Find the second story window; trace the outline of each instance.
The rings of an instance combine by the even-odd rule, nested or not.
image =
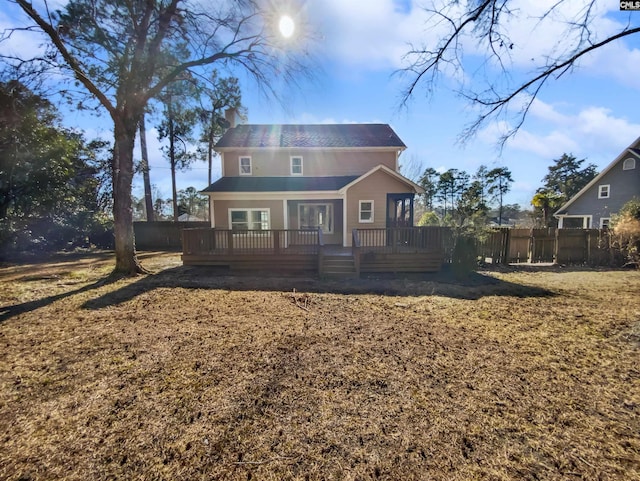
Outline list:
[[[251,157],[245,156],[241,156],[239,159],[239,171],[240,175],[252,175],[252,168]]]
[[[610,196],[610,185],[606,184],[608,185],[599,185],[598,190],[598,198],[600,199],[609,198]]]
[[[301,156],[292,156],[291,159],[291,175],[302,175],[303,173],[303,160]]]

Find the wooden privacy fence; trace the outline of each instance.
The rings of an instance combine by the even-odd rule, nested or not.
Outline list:
[[[182,245],[181,240],[182,230],[192,228],[203,228],[209,226],[209,222],[184,222],[162,221],[149,222],[141,221],[133,223],[136,246],[137,250],[161,250],[165,249],[172,250],[179,250]]]
[[[491,231],[488,236],[480,241],[478,253],[479,257],[486,259],[493,263],[544,262],[553,262],[563,264],[576,264],[607,265],[611,264],[613,258],[609,244],[609,234],[608,230],[590,229],[557,229],[553,228],[537,229],[519,229],[500,228]]]

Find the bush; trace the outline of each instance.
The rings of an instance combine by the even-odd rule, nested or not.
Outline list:
[[[81,211],[65,217],[60,216],[34,219],[4,220],[0,223],[0,251],[3,259],[9,259],[18,255],[30,255],[84,247],[96,247],[106,249],[113,249],[114,242],[112,221],[103,215],[87,211]]]
[[[623,265],[631,265],[640,268],[640,199],[634,198],[623,206],[618,215],[613,219],[612,226],[611,246],[616,248],[620,253]]]
[[[467,278],[476,269],[478,264],[477,259],[477,242],[475,236],[465,233],[457,235],[452,255],[452,270],[457,279]]]
[[[421,216],[417,223],[417,226],[436,226],[440,225],[440,219],[437,214],[433,211],[427,211]]]

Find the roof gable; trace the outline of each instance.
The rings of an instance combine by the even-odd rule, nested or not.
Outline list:
[[[258,124],[243,124],[228,130],[216,144],[216,149],[235,148],[391,148],[402,150],[407,147],[388,124]]]
[[[554,216],[558,216],[562,212],[563,212],[572,204],[601,180],[608,172],[625,159],[629,157],[629,153],[640,159],[640,136],[613,161],[606,167],[584,187],[564,204],[554,213]]]
[[[416,193],[421,194],[425,192],[424,188],[423,188],[409,179],[394,171],[383,165],[378,165],[364,174],[356,178],[352,181],[341,188],[341,192],[344,192],[354,185],[358,183],[367,178],[376,172],[380,171],[406,184],[414,189]]]

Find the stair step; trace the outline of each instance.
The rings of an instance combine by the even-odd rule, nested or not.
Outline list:
[[[355,261],[352,255],[328,255],[323,257],[322,264],[322,268],[323,276],[328,277],[353,278],[356,277]]]

